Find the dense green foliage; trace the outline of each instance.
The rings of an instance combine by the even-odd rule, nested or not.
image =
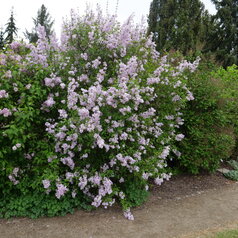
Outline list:
[[[237,65],[233,65],[233,66],[226,68],[228,69],[220,68],[219,69],[219,70],[213,72],[212,75],[213,78],[217,78],[222,80],[223,87],[221,91],[223,99],[224,97],[225,99],[224,110],[228,113],[229,117],[229,119],[232,123],[232,125],[234,125],[236,136],[238,139],[238,99],[237,101],[238,95],[238,69]]]
[[[6,195],[5,199],[0,199],[0,218],[4,218],[17,217],[21,216],[24,217],[37,218],[43,216],[53,217],[54,216],[62,216],[68,213],[73,213],[75,209],[79,209],[92,210],[94,207],[87,205],[87,198],[81,199],[73,199],[68,195],[61,199],[60,200],[56,199],[54,195],[49,195],[41,193],[34,191],[29,192],[25,193],[13,193]]]
[[[235,147],[237,138],[237,111],[238,107],[237,100],[238,72],[237,67],[233,66],[225,70],[221,68],[211,71],[202,67],[198,70],[195,76],[189,78],[188,84],[192,91],[195,99],[187,104],[187,106],[184,111],[184,115],[185,123],[183,129],[186,138],[181,142],[180,150],[182,154],[179,160],[179,166],[192,173],[196,174],[203,170],[211,172],[218,168],[221,160],[228,159],[235,151]]]
[[[46,7],[42,4],[41,8],[38,10],[36,18],[33,18],[34,25],[34,29],[30,32],[26,31],[25,35],[27,39],[28,39],[30,43],[36,43],[39,38],[37,32],[37,27],[40,26],[44,26],[47,38],[49,39],[51,34],[53,33],[52,29],[54,22],[51,18],[51,17]]]
[[[178,50],[185,55],[192,52],[196,52],[197,50],[201,50],[204,39],[207,32],[206,26],[206,22],[208,17],[208,13],[204,10],[204,6],[200,0],[183,0],[179,1],[173,0],[153,0],[150,7],[150,12],[148,20],[149,27],[148,32],[154,32],[154,40],[157,45],[157,50],[162,51]]]
[[[221,63],[223,66],[227,66],[238,63],[238,26],[237,22],[238,16],[238,0],[212,0],[216,7],[217,13],[212,17],[213,25],[210,31],[205,49],[207,51],[209,50],[215,54],[217,61]]]
[[[238,47],[238,33],[237,20],[238,4],[237,0],[212,0],[218,12],[214,15],[210,15],[208,11],[204,10],[204,6],[200,0],[152,0],[148,20],[148,33],[154,32],[154,41],[156,42],[158,51],[163,52],[173,50],[177,50],[185,56],[197,54],[197,53],[201,52],[211,59],[215,58],[216,62],[226,67],[237,63]]]

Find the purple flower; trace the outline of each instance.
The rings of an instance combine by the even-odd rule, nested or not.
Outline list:
[[[182,98],[178,95],[175,95],[172,99],[173,102],[180,101],[181,99]]]
[[[188,101],[194,100],[194,98],[193,94],[189,91],[188,92],[188,96],[187,94],[186,98]]]
[[[178,134],[177,136],[176,134],[175,140],[180,141],[185,137],[183,134]]]
[[[45,80],[45,85],[52,88],[56,86],[57,85],[61,84],[61,82],[62,82],[60,77],[54,77],[52,78],[45,78],[44,82]]]
[[[12,150],[16,151],[14,150],[17,150],[17,147],[15,146],[13,146],[12,149]]]
[[[50,97],[42,104],[47,107],[52,107],[55,103],[54,99],[51,97]]]
[[[103,148],[105,145],[105,141],[99,136],[97,139],[97,144],[99,148]]]
[[[77,194],[76,191],[73,191],[71,194],[72,198],[75,198]]]
[[[15,41],[10,44],[10,48],[13,50],[16,50],[20,48],[21,47],[21,43],[19,42]]]
[[[50,186],[50,181],[48,180],[42,180],[43,187],[46,189],[48,189]]]
[[[98,58],[93,61],[92,62],[92,67],[96,69],[98,68],[98,67],[101,63],[100,58]]]
[[[85,188],[88,182],[87,176],[85,174],[84,176],[79,178],[79,182],[78,185],[82,191],[84,188]]]
[[[28,84],[24,87],[29,90],[30,89],[32,85],[30,84]]]
[[[121,199],[124,199],[125,198],[125,194],[123,192],[119,192],[119,194],[118,194]]]
[[[97,173],[95,176],[89,178],[89,181],[96,185],[100,185],[100,183],[102,179]]]
[[[163,183],[163,179],[158,177],[155,179],[155,184],[157,185],[161,185]]]
[[[57,184],[56,187],[57,185],[57,189],[55,195],[59,200],[63,195],[64,197],[64,195],[68,190],[68,189],[65,185],[61,184]]]
[[[66,165],[70,167],[70,169],[72,169],[73,171],[75,164],[72,158],[68,157],[64,157],[66,158],[61,158],[61,162]]]
[[[82,59],[87,60],[88,58],[88,57],[87,53],[81,53],[81,55],[80,55]]]
[[[13,182],[14,185],[16,185],[20,182],[17,180],[16,179],[13,175],[9,175],[8,177],[11,182]]]
[[[170,150],[170,146],[166,146],[159,157],[159,158],[163,159],[167,159],[166,158],[169,154]]]
[[[67,112],[65,110],[61,109],[58,110],[58,111],[60,115],[60,118],[67,118],[68,116]]]
[[[124,217],[129,220],[134,220],[134,217],[130,210],[131,209],[128,209],[124,211]]]
[[[94,207],[99,207],[101,205],[102,201],[102,196],[99,195],[95,197],[94,200],[91,205],[96,206]]]
[[[5,90],[0,90],[0,98],[8,98],[9,95],[8,94]]]
[[[14,168],[12,173],[16,178],[18,175],[19,170],[20,171],[18,167],[16,168]]]
[[[181,155],[181,152],[177,151],[178,150],[173,150],[174,154],[178,157],[182,156]]]
[[[148,180],[148,178],[152,175],[149,173],[143,173],[142,176],[143,179]]]
[[[5,117],[11,116],[12,115],[11,111],[7,108],[3,108],[5,109],[0,109],[0,115],[3,115]]]
[[[12,78],[12,72],[9,70],[5,72],[7,73],[4,74],[4,77],[8,78]]]
[[[79,115],[81,120],[85,119],[89,117],[89,113],[88,109],[84,108],[80,109],[78,109],[78,115]]]

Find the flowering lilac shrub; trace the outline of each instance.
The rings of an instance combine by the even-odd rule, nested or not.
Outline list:
[[[40,38],[36,45],[25,46],[15,42],[6,54],[0,54],[0,106],[1,128],[0,141],[3,146],[0,152],[0,178],[3,190],[8,186],[10,193],[27,193],[31,191],[44,194],[56,200],[79,200],[94,207],[102,206],[106,208],[118,202],[122,205],[126,218],[133,219],[130,208],[143,202],[148,194],[151,178],[158,185],[172,176],[167,166],[167,161],[172,154],[180,155],[174,144],[185,136],[177,131],[183,121],[180,110],[186,102],[194,98],[186,86],[186,70],[195,71],[198,62],[191,63],[184,61],[179,63],[168,57],[161,57],[157,51],[151,37],[146,37],[146,29],[140,25],[134,25],[131,17],[125,24],[120,25],[113,16],[104,17],[100,11],[97,13],[89,12],[82,18],[73,13],[70,21],[65,22],[60,44],[53,36],[50,44],[45,36],[44,29],[39,27]]]
[[[44,133],[44,128],[45,114],[40,110],[41,105],[48,93],[43,87],[41,79],[47,76],[50,72],[49,68],[44,68],[39,64],[30,62],[29,58],[32,46],[24,43],[14,42],[8,48],[6,52],[0,52],[0,142],[0,207],[0,213],[1,217],[7,209],[6,201],[10,201],[9,197],[14,198],[31,190],[28,188],[37,188],[41,181],[37,180],[40,169],[48,168],[46,163],[41,162],[40,158],[44,158],[48,153],[49,144]]]

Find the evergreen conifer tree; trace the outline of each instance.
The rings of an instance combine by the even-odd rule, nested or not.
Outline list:
[[[150,7],[149,20],[148,18],[149,32],[154,32],[154,39],[157,44],[157,49],[160,50],[170,50],[172,47],[174,38],[175,28],[176,27],[175,23],[175,19],[177,4],[176,0],[153,0]]]
[[[217,13],[212,17],[213,23],[213,27],[209,35],[208,42],[206,46],[206,51],[210,51],[215,53],[217,59],[224,67],[234,64],[238,64],[238,58],[237,60],[238,52],[238,0],[212,0],[216,7]]]
[[[4,47],[5,41],[4,36],[4,32],[2,28],[0,28],[0,49],[1,51]]]
[[[194,52],[201,49],[201,46],[205,28],[203,26],[205,20],[204,15],[209,14],[204,10],[204,6],[200,0],[153,0],[150,7],[150,11],[148,20],[149,32],[154,32],[154,39],[157,45],[157,49],[160,51],[168,51],[172,49],[181,51],[184,54],[188,54],[190,51]]]
[[[12,8],[11,12],[11,15],[6,26],[5,34],[7,34],[5,40],[5,42],[9,44],[13,42],[14,40],[14,35],[16,38],[18,29],[16,26],[13,10]]]
[[[51,18],[50,14],[49,14],[47,9],[43,4],[39,10],[38,10],[36,18],[33,18],[34,23],[34,27],[32,31],[33,32],[28,32],[27,29],[25,35],[27,39],[28,39],[30,43],[34,43],[37,42],[38,38],[37,31],[37,27],[40,26],[40,25],[45,27],[46,35],[48,38],[49,40],[49,38],[53,31],[52,32],[52,27],[54,23],[54,22]]]

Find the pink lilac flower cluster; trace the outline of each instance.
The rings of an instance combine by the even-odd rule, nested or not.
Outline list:
[[[0,109],[0,115],[3,115],[4,117],[8,117],[12,115],[12,112],[7,108],[2,108],[4,109]]]
[[[18,143],[12,147],[12,151],[13,149],[14,151],[21,147],[21,145],[22,144]]]
[[[130,210],[131,209],[128,209],[124,211],[124,215],[126,219],[127,218],[129,220],[134,220],[134,217]]]
[[[19,180],[18,179],[20,171],[21,172],[19,168],[17,167],[15,168],[14,168],[12,172],[8,177],[11,182],[15,185],[19,184]]]
[[[8,98],[9,94],[5,91],[7,90],[0,90],[0,98]]]
[[[57,189],[55,195],[59,200],[60,198],[60,197],[64,196],[64,195],[68,190],[68,189],[65,185],[61,184],[57,184],[56,187],[57,185]]]

